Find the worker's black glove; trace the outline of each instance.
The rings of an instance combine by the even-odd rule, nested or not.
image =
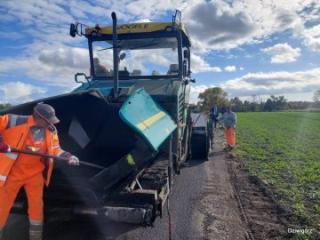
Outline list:
[[[7,152],[11,152],[11,149],[9,145],[5,143],[1,135],[0,136],[0,152],[6,153]]]

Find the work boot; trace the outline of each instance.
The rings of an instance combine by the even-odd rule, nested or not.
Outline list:
[[[233,149],[231,145],[228,144],[224,149],[224,151],[228,152],[232,150]]]
[[[29,236],[29,240],[42,240],[43,224],[41,223],[30,223]]]
[[[3,229],[0,229],[0,240],[4,239],[3,238]]]

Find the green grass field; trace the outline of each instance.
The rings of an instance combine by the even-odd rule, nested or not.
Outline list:
[[[241,159],[243,159],[251,175],[256,175],[273,187],[276,193],[280,195],[282,203],[290,207],[297,214],[309,220],[315,226],[320,223],[320,113],[292,112],[281,113],[238,113],[237,138],[237,152]]]

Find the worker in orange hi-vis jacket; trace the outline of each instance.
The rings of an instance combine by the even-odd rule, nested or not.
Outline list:
[[[231,111],[231,107],[229,105],[226,109],[226,111],[223,115],[223,123],[225,131],[225,136],[227,144],[226,150],[231,150],[235,147],[236,141],[236,134],[235,127],[236,129],[237,118],[235,113]]]
[[[30,240],[42,240],[43,210],[43,190],[45,184],[48,187],[53,167],[53,159],[45,159],[41,157],[11,152],[11,147],[14,148],[52,155],[67,158],[69,165],[79,165],[79,159],[68,152],[61,149],[59,144],[59,140],[55,126],[60,120],[55,116],[55,109],[48,104],[40,103],[34,107],[33,115],[28,116],[9,114],[0,116],[0,212],[0,239],[2,238],[3,230],[12,206],[20,189],[24,186],[28,202],[28,212],[30,224]]]

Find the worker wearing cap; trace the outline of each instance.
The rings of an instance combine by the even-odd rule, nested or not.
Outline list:
[[[79,165],[79,159],[68,152],[61,149],[56,128],[53,126],[58,123],[59,119],[55,116],[55,112],[54,108],[47,104],[39,103],[34,108],[33,115],[29,116],[10,114],[0,116],[0,206],[0,240],[11,208],[20,189],[24,187],[28,202],[28,211],[30,226],[29,232],[30,234],[30,240],[42,240],[43,210],[43,187],[49,185],[51,175],[53,167],[53,159],[45,159],[41,157],[11,152],[11,148],[26,150],[39,153],[44,153],[55,156],[67,158],[69,165]]]

